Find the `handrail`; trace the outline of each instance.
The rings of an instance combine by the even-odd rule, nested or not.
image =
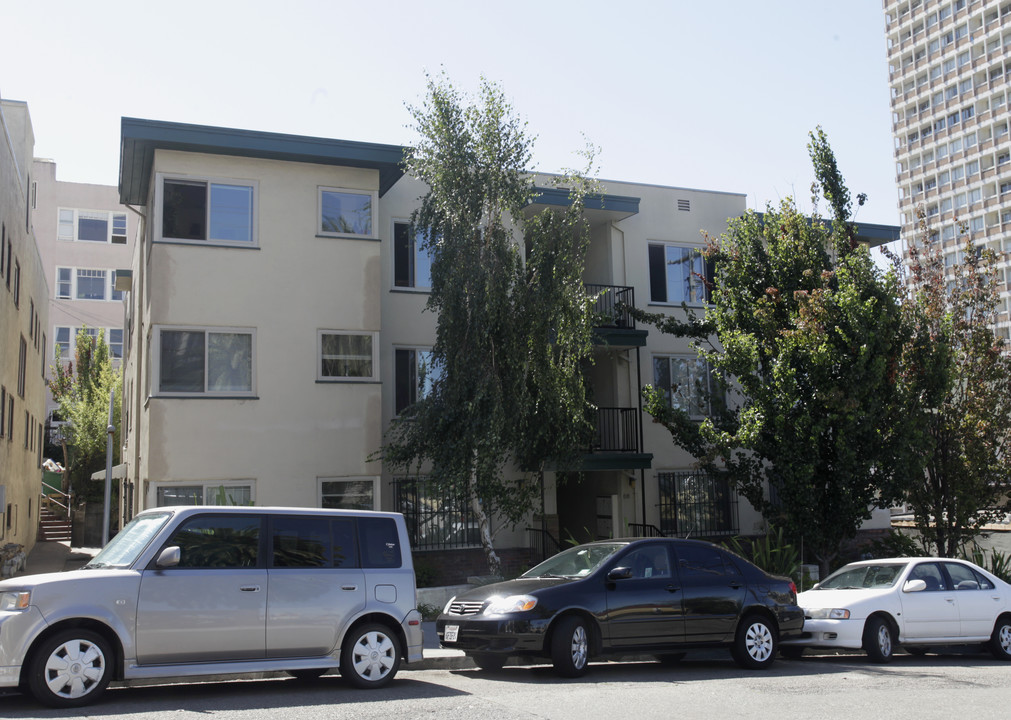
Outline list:
[[[658,528],[655,525],[643,523],[628,523],[628,528],[632,537],[666,537],[666,535]]]
[[[72,497],[72,492],[64,492],[51,487],[49,492],[42,491],[40,494],[43,504],[54,504],[63,509],[64,513],[69,517]],[[62,503],[60,499],[65,500]]]

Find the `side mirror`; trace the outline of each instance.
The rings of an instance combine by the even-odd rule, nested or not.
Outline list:
[[[820,583],[816,583],[812,586],[811,590],[816,590],[820,587]]]
[[[903,587],[903,592],[909,593],[916,592],[920,592],[926,590],[926,582],[921,579],[916,579],[907,581]]]
[[[179,546],[172,546],[164,549],[159,555],[156,560],[155,565],[156,569],[163,569],[177,566],[181,558],[181,552]]]
[[[632,568],[624,567],[615,567],[607,574],[607,581],[627,580],[633,577],[633,572]]]

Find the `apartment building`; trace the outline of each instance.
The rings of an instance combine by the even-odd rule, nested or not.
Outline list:
[[[10,543],[23,545],[27,551],[35,544],[42,475],[42,454],[47,372],[46,361],[51,341],[48,337],[48,284],[33,232],[35,198],[32,165],[34,134],[27,106],[24,102],[0,100],[0,546]]]
[[[986,245],[999,252],[1011,250],[1011,140],[1009,136],[1011,89],[1011,0],[884,0],[886,34],[897,178],[903,237],[915,236],[920,212],[926,216],[931,239],[942,243],[945,262],[950,268],[960,259],[961,227],[967,231],[977,245]],[[1008,338],[1008,275],[1011,268],[1005,264],[999,332]]]
[[[123,118],[120,200],[142,218],[129,272],[124,331],[123,518],[145,507],[184,503],[244,503],[396,510],[407,515],[414,549],[440,559],[472,553],[471,569],[482,565],[475,522],[466,502],[433,494],[423,476],[399,476],[373,458],[389,422],[422,394],[438,319],[425,309],[430,283],[430,257],[410,231],[409,218],[427,188],[401,170],[402,147]],[[542,506],[516,528],[503,528],[496,544],[519,564],[556,550],[565,541],[655,532],[710,537],[763,533],[763,518],[723,480],[695,470],[693,458],[641,410],[640,389],[645,383],[664,387],[671,401],[701,418],[710,411],[697,388],[709,385],[709,371],[687,342],[637,325],[623,306],[681,315],[683,302],[700,309],[708,302],[702,232],[718,235],[747,208],[744,194],[603,180],[601,195],[589,198],[584,212],[592,233],[584,280],[597,300],[593,363],[586,372],[598,413],[596,437],[576,464],[546,475]],[[549,177],[536,177],[540,192],[529,212],[566,205],[568,193],[550,188]],[[878,226],[861,230],[880,239],[893,235]]]
[[[117,270],[128,269],[132,260],[134,240],[137,232],[138,216],[119,203],[118,187],[69,182],[57,180],[57,164],[52,160],[34,159],[32,172],[35,196],[34,229],[46,276],[51,287],[49,336],[53,342],[47,362],[53,364],[57,349],[63,362],[73,359],[76,337],[81,329],[94,336],[103,331],[115,368],[122,360],[124,311],[123,291],[117,288]],[[51,420],[56,406],[48,395],[46,417]],[[59,419],[49,423],[50,429],[59,426]]]

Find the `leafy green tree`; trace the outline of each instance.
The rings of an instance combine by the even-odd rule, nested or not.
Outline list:
[[[698,352],[725,382],[733,400],[701,423],[668,404],[658,388],[645,388],[646,409],[707,469],[724,472],[753,506],[819,561],[824,572],[875,507],[889,501],[892,485],[910,469],[902,454],[904,433],[910,432],[901,412],[897,372],[906,331],[898,300],[901,292],[894,274],[883,275],[857,237],[851,218],[851,200],[823,131],[818,127],[808,146],[818,180],[813,188],[816,208],[820,189],[833,211],[832,221],[802,216],[790,198],[763,214],[751,212],[730,221],[727,232],[718,239],[709,239],[706,256],[716,269],[710,304],[701,318],[686,308],[687,318],[648,315],[661,331],[695,339]]]
[[[921,432],[910,448],[923,472],[911,476],[902,498],[911,506],[924,548],[943,556],[957,557],[961,549],[979,535],[984,525],[1005,513],[1011,472],[1011,357],[1006,339],[994,333],[998,317],[1000,280],[998,255],[987,247],[974,245],[964,229],[959,259],[947,274],[939,239],[933,241],[921,212],[918,234],[907,244],[911,294],[905,307],[915,331],[904,352],[902,379],[910,395],[910,411],[914,414]]]
[[[539,487],[529,473],[542,473],[549,463],[572,457],[586,442],[588,407],[581,366],[590,356],[589,302],[580,280],[588,239],[581,217],[583,184],[573,183],[572,207],[565,211],[547,211],[529,218],[524,213],[536,193],[527,168],[531,159],[532,140],[497,86],[482,79],[478,100],[463,97],[444,77],[430,78],[424,105],[410,108],[421,141],[406,156],[405,169],[430,187],[411,221],[432,257],[431,290],[426,308],[438,316],[430,391],[392,423],[379,455],[394,469],[424,469],[428,482],[439,495],[466,499],[474,510],[491,573],[499,574],[500,560],[493,544],[496,531],[524,520],[538,501]],[[505,523],[492,529],[493,517]],[[508,472],[517,467],[528,473]]]
[[[78,498],[100,500],[102,496],[101,487],[90,480],[92,473],[105,467],[110,392],[116,390],[116,399],[120,399],[121,375],[113,370],[103,330],[95,337],[91,336],[84,327],[80,330],[75,340],[75,360],[64,364],[57,347],[50,388],[54,400],[59,406],[59,416],[68,423],[63,427],[61,437],[66,477],[70,478],[69,487]],[[117,401],[114,405],[114,463],[118,461],[119,451],[120,405]]]

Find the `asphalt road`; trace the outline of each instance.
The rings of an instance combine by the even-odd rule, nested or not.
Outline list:
[[[780,660],[766,672],[745,671],[716,653],[691,655],[673,668],[650,662],[593,664],[585,678],[560,681],[547,666],[510,667],[493,674],[474,670],[402,670],[392,687],[378,691],[357,691],[331,675],[308,684],[290,679],[232,680],[110,689],[99,703],[73,712],[41,708],[28,697],[14,694],[0,697],[0,718],[57,718],[74,717],[157,720],[205,720],[209,716],[230,720],[308,720],[342,718],[394,720],[424,718],[444,720],[556,720],[693,719],[802,718],[859,720],[951,718],[1007,718],[1011,712],[1011,663],[997,661],[988,655],[898,656],[890,665],[873,665],[860,656],[821,656],[795,661]]]

